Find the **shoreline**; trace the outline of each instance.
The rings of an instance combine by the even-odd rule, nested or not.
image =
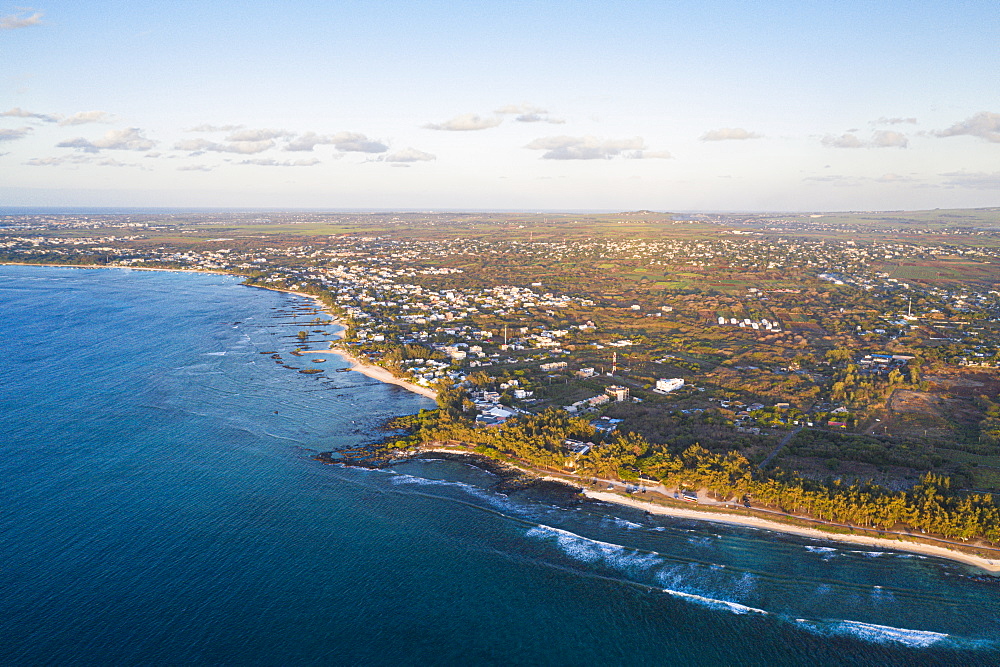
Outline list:
[[[351,370],[355,371],[384,383],[394,385],[435,401],[438,394],[432,389],[418,385],[396,377],[388,370],[379,366],[365,363],[343,348],[331,348],[327,350],[304,350],[300,353],[304,355],[319,354],[333,354],[341,357],[351,364]]]
[[[395,385],[432,400],[437,400],[437,393],[432,389],[415,384],[394,376],[390,371],[377,365],[365,363],[342,347],[331,348],[322,350],[302,350],[302,355],[325,354],[333,354],[341,357],[351,364],[351,370],[358,372],[366,376],[384,383]],[[318,297],[305,293],[287,289],[256,285],[246,285],[249,287],[291,294],[311,300],[316,303],[318,309],[330,317],[332,322],[339,326],[345,327],[339,317],[330,312]],[[334,334],[335,338],[342,339],[346,327]]]
[[[1000,573],[1000,558],[990,559],[944,547],[901,539],[892,539],[860,535],[847,535],[750,516],[734,514],[723,511],[711,512],[679,507],[673,507],[626,497],[619,494],[599,491],[584,490],[582,495],[595,500],[626,506],[648,512],[652,514],[754,528],[798,536],[841,543],[877,547],[958,561],[994,573]]]
[[[342,348],[332,348],[324,350],[309,350],[309,354],[336,354],[351,364],[351,369],[378,381],[400,387],[429,399],[436,400],[438,394],[432,389],[418,385],[396,377],[389,371],[379,366],[365,363]],[[221,271],[194,269],[97,265],[84,265],[17,262],[0,262],[4,266],[33,266],[53,268],[90,269],[110,269],[190,273],[239,277],[246,278],[243,274]],[[317,308],[331,318],[332,322],[340,326],[344,326],[340,318],[330,312],[322,302],[314,295],[287,289],[260,285],[247,285],[243,286],[295,295],[315,302]],[[337,338],[342,338],[344,329],[334,334]]]
[[[150,267],[110,265],[56,264],[46,263],[12,262],[0,262],[0,266],[22,266],[33,267],[31,266],[54,268],[89,269],[112,269],[142,271],[192,273],[212,275],[231,276],[245,278],[244,274],[216,270]]]
[[[994,558],[988,558],[945,547],[909,540],[829,532],[815,528],[763,518],[732,513],[723,509],[716,511],[699,510],[692,507],[678,507],[641,500],[613,492],[590,490],[570,479],[547,474],[542,471],[525,468],[504,460],[494,460],[499,464],[507,466],[542,481],[556,482],[578,489],[583,496],[593,500],[629,507],[655,515],[740,526],[825,541],[881,548],[952,560],[976,567],[992,574],[1000,574],[1000,553]],[[461,454],[474,460],[477,456],[474,452],[458,448],[431,447],[420,449],[415,456],[436,453]]]
[[[551,481],[579,488],[585,497],[595,500],[629,507],[657,515],[742,526],[827,541],[877,547],[958,561],[994,573],[1000,573],[1000,556],[992,559],[940,546],[905,540],[900,537],[893,539],[861,535],[848,535],[756,517],[731,513],[724,510],[708,511],[648,502],[611,492],[590,490],[572,485],[572,480],[545,474],[541,471],[523,468],[511,462],[499,460],[496,462],[543,481]],[[395,385],[432,400],[437,399],[437,393],[431,389],[397,378],[385,368],[363,362],[343,348],[332,348],[325,350],[304,350],[302,354],[336,354],[351,363],[351,369],[381,382]],[[242,274],[209,270],[97,265],[82,265],[0,262],[7,266],[37,266],[53,268],[94,269],[115,269],[191,273],[242,277]],[[343,327],[342,321],[335,315],[314,295],[287,289],[256,285],[244,286],[291,294],[314,302],[318,309],[330,317],[332,322]],[[427,453],[450,453],[475,458],[474,452],[459,448],[421,448],[416,455]],[[342,339],[345,328],[333,335]]]

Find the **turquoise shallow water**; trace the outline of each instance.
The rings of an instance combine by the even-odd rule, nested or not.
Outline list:
[[[958,563],[702,523],[661,519],[547,490],[499,495],[489,474],[460,462],[414,461],[383,472],[351,469],[311,462],[310,453],[370,441],[386,417],[431,406],[427,400],[352,373],[331,372],[343,363],[331,356],[323,376],[306,376],[276,364],[264,351],[289,351],[307,320],[296,297],[246,288],[227,276],[0,266],[0,627],[2,664],[389,664],[393,663],[658,664],[999,664],[1000,654],[1000,582]],[[288,366],[310,367],[309,359],[283,356]]]

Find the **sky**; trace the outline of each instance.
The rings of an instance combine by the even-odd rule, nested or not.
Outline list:
[[[434,2],[421,0],[261,2],[46,1],[34,6],[0,0],[0,205],[390,209],[813,211],[882,210],[1000,206],[1000,5],[994,0],[827,0],[730,0]]]

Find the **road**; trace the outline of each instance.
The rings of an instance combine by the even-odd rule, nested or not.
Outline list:
[[[774,450],[765,458],[759,466],[760,471],[761,470],[765,469],[783,448],[790,442],[793,437],[801,431],[804,427],[800,426],[786,435],[778,444]]]

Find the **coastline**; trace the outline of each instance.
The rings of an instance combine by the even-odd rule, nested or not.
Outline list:
[[[1000,573],[1000,558],[991,559],[939,546],[899,539],[891,539],[860,535],[847,535],[750,516],[745,516],[723,512],[710,512],[680,507],[673,507],[639,500],[608,492],[584,490],[582,495],[595,500],[623,505],[658,515],[743,526],[822,540],[903,551],[953,560],[978,567],[992,573]]]
[[[342,347],[320,350],[303,350],[302,354],[310,355],[323,354],[333,354],[339,356],[351,364],[351,370],[358,372],[366,376],[384,383],[394,385],[433,400],[437,400],[437,392],[429,388],[418,385],[396,377],[388,370],[379,366],[366,363],[361,360]],[[311,300],[316,303],[318,309],[330,317],[333,322],[343,327],[342,321],[335,315],[328,310],[318,297],[305,293],[286,289],[257,285],[247,285],[250,287],[291,294]],[[333,334],[337,339],[343,338],[344,329]]]
[[[437,392],[429,388],[418,385],[396,377],[389,371],[379,366],[365,363],[342,348],[322,350],[309,350],[308,354],[336,354],[351,364],[351,369],[381,382],[394,385],[433,400],[437,399]],[[194,269],[97,265],[83,265],[18,262],[0,262],[0,265],[15,266],[36,266],[54,268],[95,269],[110,269],[191,273],[244,277],[240,273]],[[244,285],[248,287],[292,294],[315,302],[318,309],[325,313],[335,323],[343,327],[342,321],[328,309],[316,296],[301,292],[281,288],[259,285]],[[343,338],[343,330],[334,335],[339,338]]]
[[[195,269],[150,267],[107,265],[52,264],[48,263],[14,262],[0,262],[0,266],[22,266],[33,267],[31,266],[54,268],[89,269],[113,269],[139,271],[192,273],[214,275],[245,277],[241,274],[232,272]]]
[[[736,514],[724,511],[708,511],[685,507],[677,507],[640,500],[617,493],[581,489],[582,495],[591,499],[626,506],[658,515],[750,527],[820,540],[882,548],[953,560],[977,567],[991,573],[1000,573],[1000,555],[993,559],[971,554],[941,546],[906,540],[901,537],[894,539],[862,535],[848,535],[751,516]],[[381,382],[395,385],[430,399],[435,400],[438,394],[431,389],[414,384],[396,377],[386,369],[362,361],[343,348],[331,348],[324,350],[304,350],[303,354],[335,354],[350,362],[351,369]],[[93,265],[47,264],[5,262],[1,265],[86,269],[115,269],[209,274],[214,275],[241,276],[235,273],[194,269]],[[329,311],[317,296],[292,290],[258,285],[246,286],[288,293],[310,300],[335,323],[343,326],[341,320]],[[573,486],[573,480],[542,474],[535,470],[523,468],[507,461],[497,462],[539,479]],[[431,448],[421,448],[420,453],[447,453],[473,456],[472,452],[459,448]],[[338,338],[344,337],[342,330],[333,334]]]
[[[379,366],[365,363],[343,348],[333,348],[325,350],[303,350],[302,355],[327,354],[333,354],[341,357],[351,364],[351,370],[355,371],[384,383],[398,386],[412,392],[433,400],[437,399],[437,392],[429,388],[418,385],[396,377],[388,370]]]
[[[732,513],[724,510],[714,511],[699,510],[692,507],[679,507],[645,501],[613,492],[589,490],[569,479],[522,467],[507,461],[497,460],[497,462],[543,481],[557,482],[578,489],[582,495],[593,500],[625,506],[661,516],[742,526],[825,541],[881,548],[952,560],[976,567],[992,574],[1000,573],[1000,552],[996,558],[988,558],[941,546],[907,540],[829,532],[819,529],[751,516]],[[422,447],[416,455],[435,453],[463,454],[475,458],[475,453],[460,448]]]

